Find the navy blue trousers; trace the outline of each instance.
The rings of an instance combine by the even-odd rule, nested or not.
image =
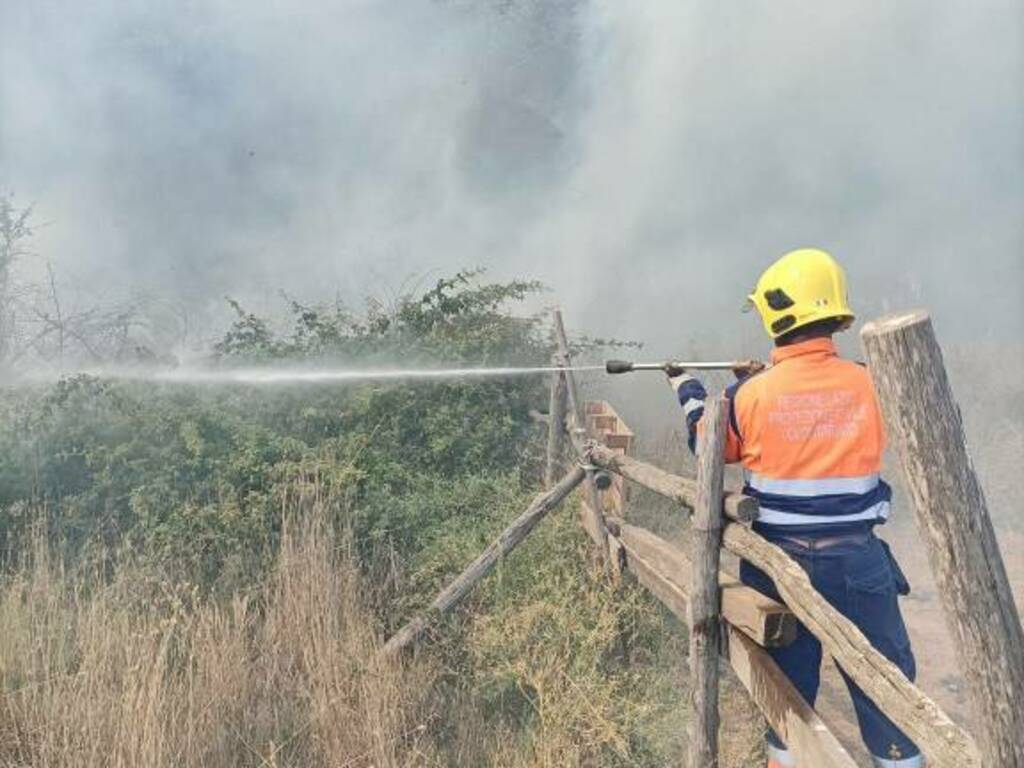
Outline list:
[[[897,602],[898,594],[908,594],[909,586],[886,544],[869,532],[863,540],[841,543],[818,549],[811,548],[786,540],[783,535],[762,531],[764,536],[784,549],[808,574],[814,587],[838,610],[857,625],[873,645],[900,668],[911,681],[915,679],[916,669],[908,635]],[[852,680],[842,673],[852,698],[863,740],[874,756],[889,760],[906,759],[919,754],[919,750],[874,704]],[[813,706],[819,688],[822,653],[821,643],[800,623],[796,640],[789,646],[767,650],[806,700]],[[764,572],[744,561],[739,572],[742,582],[775,599],[781,601],[772,581]],[[782,749],[786,747],[774,732],[769,732],[769,744]]]

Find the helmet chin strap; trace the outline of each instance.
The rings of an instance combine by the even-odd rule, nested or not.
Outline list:
[[[829,320],[819,321],[809,326],[801,326],[789,334],[785,334],[775,339],[776,346],[783,347],[817,338],[830,338],[836,333],[847,329],[852,321],[852,317],[846,322],[839,325],[833,324]]]

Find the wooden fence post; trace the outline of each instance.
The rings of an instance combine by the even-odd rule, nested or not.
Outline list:
[[[691,710],[689,749],[689,768],[718,768],[719,686],[719,649],[721,637],[719,583],[719,558],[723,523],[722,512],[726,418],[725,399],[719,396],[708,400],[705,406],[704,430],[698,442],[697,496],[692,522],[691,552],[692,572],[691,582],[689,651],[691,678]]]
[[[569,434],[575,444],[582,444],[586,437],[586,422],[582,403],[579,398],[578,389],[573,372],[569,369],[572,364],[571,355],[560,309],[554,309],[553,314],[555,337],[558,350],[558,363],[566,368],[563,374],[566,384],[566,392],[567,396],[570,426]]]
[[[967,450],[961,416],[949,384],[940,349],[928,314],[920,310],[883,318],[866,325],[860,334],[890,434],[899,452],[918,527],[927,544],[929,559],[959,655],[960,665],[972,703],[984,765],[994,768],[1024,767],[1024,635],[980,483]]]
[[[571,366],[571,357],[561,311],[555,308],[553,315],[555,335],[560,361],[565,368],[564,374],[568,404],[569,426],[569,435],[576,453],[580,460],[586,461],[587,424],[582,403],[579,398],[578,390],[573,372],[567,369]],[[607,569],[608,563],[608,549],[607,530],[601,505],[600,495],[594,481],[594,471],[588,468],[584,485],[586,502],[582,508],[584,526],[597,546],[598,558]]]
[[[545,471],[545,487],[550,488],[555,481],[559,462],[562,456],[563,437],[565,428],[566,400],[566,380],[563,372],[558,371],[553,374],[550,387],[546,464]]]

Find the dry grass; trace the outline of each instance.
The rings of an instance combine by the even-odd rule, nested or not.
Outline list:
[[[424,661],[400,667],[378,656],[379,641],[367,604],[368,587],[356,571],[339,537],[324,523],[324,515],[315,512],[304,522],[287,528],[273,574],[261,588],[222,604],[200,600],[187,588],[157,583],[143,570],[123,562],[111,580],[95,572],[70,571],[51,558],[42,539],[0,590],[0,679],[4,690],[0,718],[0,765],[13,766],[385,766],[423,765],[433,761],[426,738],[432,671]]]
[[[52,556],[43,534],[0,584],[0,766],[224,766],[370,768],[410,766],[503,766],[521,768],[679,764],[685,744],[686,702],[685,640],[652,600],[634,587],[613,588],[587,564],[587,544],[570,513],[551,519],[449,625],[437,628],[429,651],[398,663],[383,659],[375,610],[388,596],[356,569],[347,541],[326,523],[326,502],[305,499],[288,518],[278,553],[266,581],[224,600],[203,599],[193,587],[164,579],[128,554],[72,568]],[[759,721],[748,701],[731,684],[723,693],[723,768],[755,766],[760,756]]]

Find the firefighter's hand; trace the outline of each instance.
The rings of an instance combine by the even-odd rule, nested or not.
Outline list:
[[[665,372],[670,381],[673,379],[686,375],[686,369],[667,362],[664,367]]]
[[[666,371],[668,382],[674,391],[678,393],[680,389],[686,382],[691,381],[693,377],[686,373],[685,369],[673,367],[669,367]]]
[[[735,376],[738,381],[742,381],[755,374],[765,369],[766,366],[763,362],[755,360],[748,360],[737,366],[732,369]]]

